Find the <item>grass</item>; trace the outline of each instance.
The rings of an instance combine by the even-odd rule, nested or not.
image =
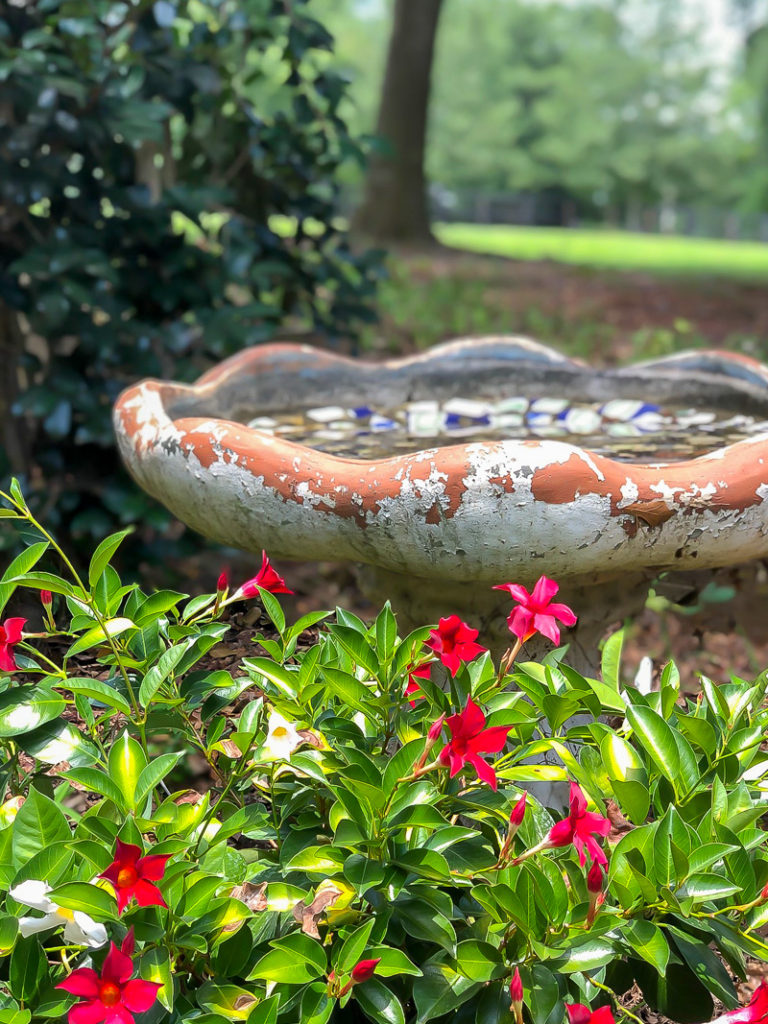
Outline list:
[[[437,238],[445,245],[475,252],[525,260],[550,259],[557,262],[602,268],[644,270],[657,274],[722,276],[763,280],[768,279],[768,243],[699,238],[670,235],[651,235],[614,230],[541,228],[498,225],[457,224],[436,225]]]

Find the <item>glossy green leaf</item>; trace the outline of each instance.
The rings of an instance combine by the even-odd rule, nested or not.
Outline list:
[[[137,791],[139,779],[142,773],[147,766],[147,759],[140,745],[125,732],[115,742],[110,750],[108,759],[109,775],[122,791],[126,805],[134,809],[137,805]]]
[[[56,718],[61,714],[65,706],[64,700],[56,692],[39,685],[20,685],[0,693],[0,738],[14,737],[27,733]]]
[[[675,786],[679,785],[680,759],[674,732],[666,721],[649,707],[637,706],[628,706],[626,712],[627,719],[638,741],[648,753],[655,764],[659,772]]]
[[[366,1015],[379,1024],[405,1024],[405,1016],[402,1005],[397,997],[385,983],[375,977],[354,988],[354,997]]]
[[[73,911],[80,911],[100,919],[117,919],[117,907],[116,900],[113,894],[105,888],[86,882],[68,882],[55,888],[51,894],[51,899],[58,905]]]

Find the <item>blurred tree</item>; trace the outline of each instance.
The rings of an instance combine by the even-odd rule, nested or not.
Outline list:
[[[437,27],[443,0],[395,0],[393,21],[376,131],[383,144],[369,159],[363,201],[353,216],[352,227],[354,232],[377,242],[423,243],[432,240],[424,168],[431,74]]]
[[[170,0],[28,0],[0,7],[0,367],[0,415],[5,443],[0,469],[26,476],[28,488],[75,534],[101,535],[115,523],[143,519],[162,525],[165,514],[131,486],[118,469],[110,422],[111,404],[121,388],[141,375],[192,379],[214,360],[272,336],[281,327],[345,336],[367,317],[376,273],[369,256],[353,257],[335,217],[338,167],[360,154],[338,112],[347,83],[323,58],[333,41],[321,24],[307,14],[307,0],[192,0],[178,5]]]

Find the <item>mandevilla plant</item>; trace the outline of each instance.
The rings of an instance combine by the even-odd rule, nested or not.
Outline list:
[[[616,1013],[639,1020],[620,1000],[636,981],[648,1005],[677,1021],[705,1022],[722,1002],[722,1024],[765,1020],[768,990],[764,984],[742,1010],[734,986],[749,958],[768,959],[760,929],[768,922],[768,853],[763,829],[768,759],[763,749],[766,677],[717,686],[703,678],[697,700],[681,697],[676,667],[667,665],[658,692],[644,694],[620,679],[620,633],[603,650],[601,680],[584,677],[567,666],[555,648],[542,664],[516,661],[525,640],[537,631],[559,643],[558,622],[573,624],[574,611],[552,602],[557,586],[543,576],[531,594],[514,584],[502,584],[512,599],[510,648],[497,666],[471,626],[453,615],[401,638],[388,604],[369,626],[347,611],[312,613],[289,626],[276,595],[291,590],[265,554],[259,575],[232,590],[224,573],[211,593],[197,597],[124,585],[110,563],[125,533],[103,540],[82,577],[31,511],[14,483],[0,517],[19,520],[30,543],[0,578],[0,617],[19,586],[41,591],[40,623],[5,616],[0,635],[0,893],[0,1020],[16,1023],[68,1018],[70,1023],[323,1024],[330,1020],[402,1024],[440,1019],[481,1024],[611,1024]],[[226,617],[255,597],[272,625],[253,637],[255,651],[232,672],[211,667],[209,653],[233,627]],[[568,807],[547,809],[535,795],[539,782],[562,784]],[[40,568],[46,559],[65,568],[63,576]]]

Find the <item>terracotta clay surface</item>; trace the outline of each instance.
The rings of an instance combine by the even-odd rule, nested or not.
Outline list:
[[[750,358],[719,352],[687,353],[664,360],[600,374],[523,338],[455,341],[410,359],[371,364],[303,346],[273,345],[247,350],[217,367],[192,386],[149,380],[124,391],[115,406],[114,419],[121,454],[135,480],[193,529],[222,543],[283,558],[349,560],[427,579],[494,583],[503,578],[531,582],[542,572],[559,579],[726,565],[768,555],[768,435],[760,434],[695,459],[664,464],[618,462],[557,440],[476,442],[429,449],[376,461],[338,458],[244,425],[238,419],[298,402],[356,402],[385,394],[399,398],[458,392],[486,395],[526,387],[533,394],[574,394],[595,399],[647,394],[768,416],[768,369]]]

